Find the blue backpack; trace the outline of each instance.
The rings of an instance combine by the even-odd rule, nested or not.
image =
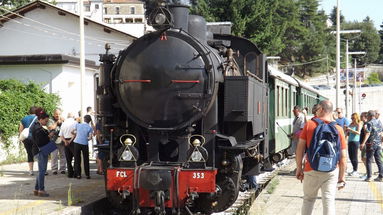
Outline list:
[[[325,123],[321,120],[317,118],[311,119],[317,123],[317,127],[315,128],[313,137],[311,141],[310,145],[307,150],[308,160],[313,170],[324,172],[329,172],[335,170],[337,166],[337,164],[340,159],[340,138],[337,130],[335,126],[337,122],[332,122],[328,124]]]

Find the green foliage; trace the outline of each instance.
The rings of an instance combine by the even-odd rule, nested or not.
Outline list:
[[[375,72],[374,72],[370,74],[367,79],[369,85],[370,84],[378,84],[382,83],[379,77],[379,73]]]
[[[381,39],[380,47],[379,56],[377,61],[375,62],[378,63],[383,64],[383,21],[382,24],[380,26],[381,29],[380,29],[378,33],[379,33],[380,41]]]
[[[361,22],[349,22],[344,25],[346,29],[355,29],[363,31],[361,34],[356,36],[354,35],[345,35],[344,38],[346,39],[350,39],[349,51],[365,51],[367,55],[363,57],[359,56],[355,56],[359,58],[359,64],[369,64],[375,62],[378,58],[380,49],[381,41],[378,34],[376,29],[372,21],[368,16]]]
[[[72,185],[73,184],[69,183],[69,186],[67,194],[68,204],[68,206],[72,206],[73,204],[73,198],[72,189]]]
[[[334,6],[330,14],[329,18],[333,25],[334,29],[336,28],[336,22],[337,8],[338,7]],[[345,18],[341,12],[340,10],[340,23],[343,24],[345,20]]]
[[[244,37],[249,39],[253,42],[267,55],[276,55],[281,56],[281,63],[289,65],[299,64],[300,66],[288,67],[294,69],[296,74],[302,76],[307,75],[311,75],[315,72],[327,72],[327,62],[324,60],[314,63],[310,62],[335,55],[335,39],[330,35],[329,30],[326,25],[327,17],[323,11],[318,11],[319,4],[317,0],[276,0],[272,1],[266,0],[200,0],[199,3],[192,11],[197,14],[207,17],[207,21],[230,21],[233,23],[232,32],[235,35]],[[215,6],[220,4],[220,7]]]
[[[267,186],[267,192],[268,194],[272,194],[275,190],[276,188],[279,184],[279,182],[280,182],[278,178],[273,178],[269,183]]]
[[[0,5],[0,15],[8,13],[7,9],[8,10],[13,10],[15,9],[23,6],[36,0],[3,0],[1,5],[1,2]],[[56,1],[54,0],[41,0],[48,2],[52,4],[56,4]],[[5,9],[7,10],[2,10],[2,8]]]
[[[22,147],[21,149],[23,149],[18,151],[20,152],[16,155],[12,154],[9,153],[4,161],[0,162],[0,166],[3,165],[18,163],[25,162],[27,160],[26,149],[25,151]]]
[[[45,93],[40,86],[32,82],[25,84],[19,81],[15,80],[0,80],[0,134],[1,140],[7,144],[9,144],[9,138],[17,134],[20,121],[23,117],[27,115],[30,107],[33,106],[38,106],[44,108],[48,113],[52,113],[59,103],[59,99],[58,95]]]

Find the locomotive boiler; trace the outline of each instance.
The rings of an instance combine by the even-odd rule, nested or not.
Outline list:
[[[237,198],[243,176],[258,174],[262,166],[268,159],[269,150],[268,141],[268,88],[265,57],[254,44],[246,39],[222,33],[215,25],[208,32],[206,21],[202,17],[189,14],[190,1],[180,0],[146,1],[146,17],[155,30],[137,39],[117,56],[107,53],[100,56],[102,67],[97,92],[99,121],[105,142],[109,142],[106,152],[108,155],[104,162],[107,166],[105,177],[107,197],[111,203],[133,214],[191,214],[199,212],[205,214],[222,211],[232,205]]]

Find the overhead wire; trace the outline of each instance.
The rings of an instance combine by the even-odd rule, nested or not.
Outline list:
[[[301,63],[292,64],[288,64],[281,67],[288,67],[299,66],[304,65],[311,64],[322,61],[329,59],[326,57],[324,58],[312,61]]]
[[[26,34],[42,37],[48,37],[50,38],[63,40],[74,41],[80,42],[79,37],[78,39],[66,36],[62,34],[59,34],[55,32],[52,32],[43,28],[31,25],[12,19],[3,15],[0,15],[0,17],[4,17],[8,19],[8,20],[27,27],[43,32],[44,34],[33,33],[31,32],[25,31],[18,29],[12,29],[5,26],[2,27],[2,28],[15,31]],[[102,47],[104,46],[104,42],[96,42],[100,44],[96,44],[93,42],[89,42],[88,40],[87,45]],[[111,47],[111,49],[116,50],[116,52],[111,52],[113,53],[117,53],[122,49],[120,48]],[[128,44],[123,46],[124,48],[130,45]],[[104,41],[107,43],[108,43],[108,41]],[[110,43],[108,44],[112,44],[114,43]],[[75,56],[77,55],[72,55]]]
[[[55,34],[56,33],[64,33],[78,37],[81,35],[73,32],[70,32],[66,30],[53,26],[43,23],[33,19],[19,14],[4,8],[0,8],[0,10],[2,10],[15,15],[21,18],[24,18],[38,24],[48,27],[48,29],[44,28],[43,29],[49,32],[56,30]],[[110,42],[111,40],[108,41],[93,37],[89,36],[84,36],[88,39],[104,43],[107,43],[123,47],[127,47],[130,43],[124,44],[125,43],[120,43]],[[19,21],[18,20],[19,24],[23,24],[28,27],[34,27],[32,26],[24,23]],[[16,20],[10,18],[4,15],[0,15],[1,16],[6,18],[10,20],[16,21]]]

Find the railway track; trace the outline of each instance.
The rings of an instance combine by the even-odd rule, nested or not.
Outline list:
[[[213,213],[213,215],[246,215],[251,206],[253,202],[262,191],[273,178],[277,175],[280,170],[287,166],[292,164],[295,161],[292,159],[285,159],[283,160],[277,164],[273,165],[274,170],[270,172],[265,172],[256,177],[258,186],[259,186],[257,190],[252,189],[244,192],[240,192],[238,198],[234,204],[229,208],[226,211],[218,213]]]

